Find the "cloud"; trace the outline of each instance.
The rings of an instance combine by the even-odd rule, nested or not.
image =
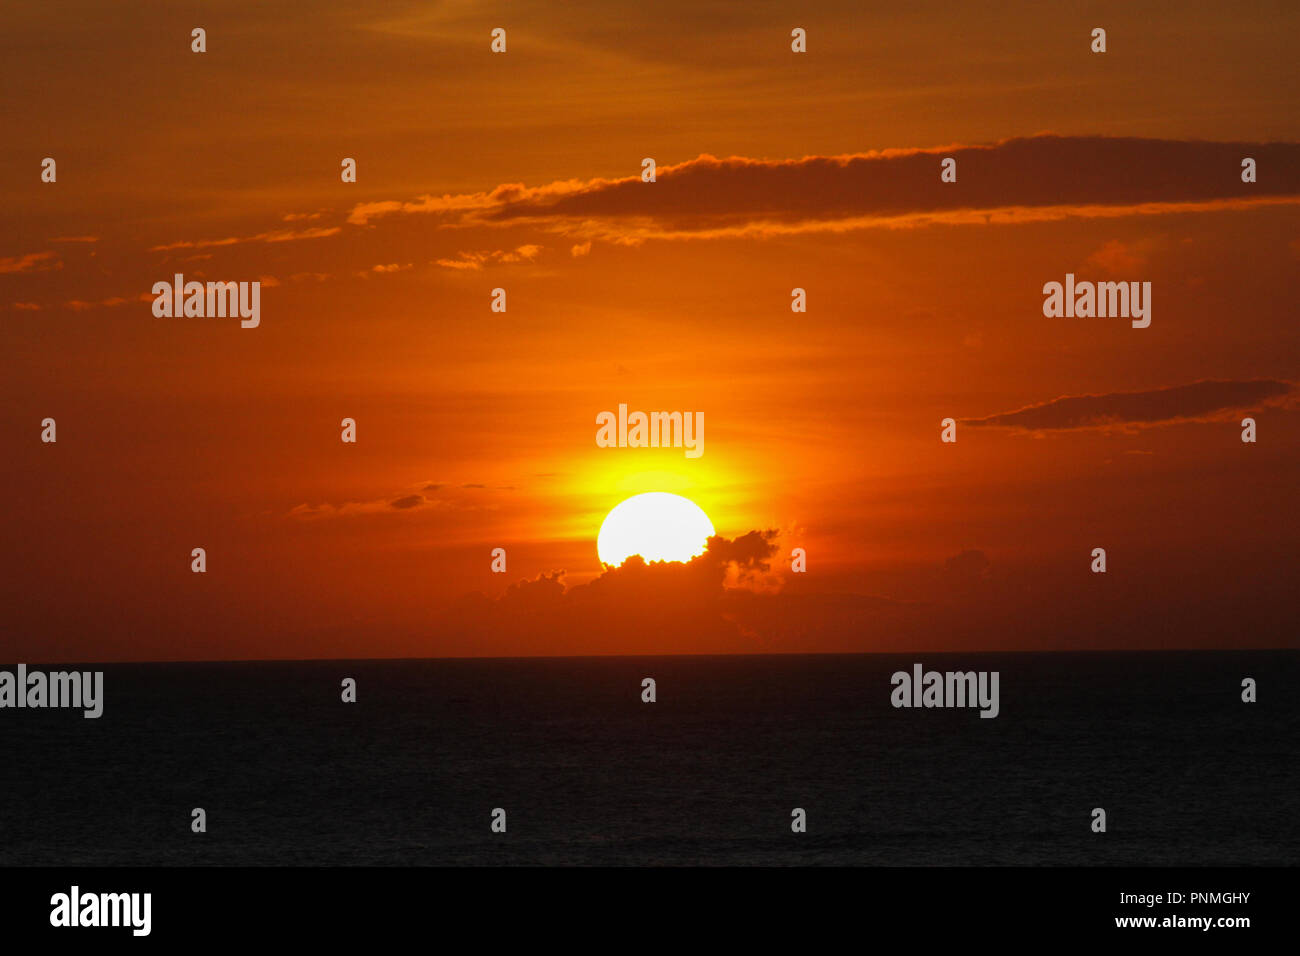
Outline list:
[[[1208,381],[1144,391],[1062,397],[1009,412],[976,419],[963,419],[963,424],[1039,431],[1120,426],[1147,426],[1186,420],[1213,420],[1228,412],[1293,398],[1298,390],[1294,383],[1270,380]]]
[[[488,192],[357,204],[347,221],[361,226],[391,215],[429,215],[441,226],[530,223],[587,241],[596,238],[632,245],[648,238],[695,238],[769,235],[939,223],[1031,222],[1072,217],[1107,217],[1300,201],[1300,143],[1218,143],[1149,139],[1042,135],[989,145],[890,150],[779,160],[704,155],[675,165],[659,166],[656,183],[642,183],[639,174],[617,179],[564,180],[537,187],[506,183]],[[1243,184],[1238,174],[1241,157],[1249,155],[1272,172],[1267,183]],[[957,160],[957,183],[940,182],[939,159],[950,156]]]
[[[425,195],[413,201],[395,201],[391,200],[360,203],[354,207],[347,220],[352,225],[366,225],[375,219],[393,214],[434,213],[443,214],[472,213],[497,206],[523,195],[542,195],[580,189],[585,184],[580,180],[569,180],[531,189],[521,184],[503,184],[488,192],[455,195],[445,194],[440,197]]]
[[[463,270],[480,270],[486,265],[507,264],[535,260],[543,249],[540,245],[526,244],[517,247],[513,250],[504,250],[477,252],[460,252],[457,259],[435,259],[435,264],[448,268]]]
[[[496,600],[476,592],[439,612],[435,627],[440,639],[453,635],[481,653],[506,656],[546,653],[560,644],[568,654],[625,654],[664,653],[666,647],[677,653],[745,653],[806,650],[812,632],[844,651],[914,648],[920,611],[926,621],[936,613],[934,608],[862,595],[805,592],[752,586],[770,573],[780,551],[777,532],[755,530],[734,539],[711,537],[704,553],[688,562],[643,562],[638,556],[582,585],[568,586],[564,571],[551,571],[514,583]],[[782,584],[800,584],[783,577]]]
[[[680,636],[699,634],[734,638],[743,637],[729,600],[736,582],[744,583],[768,572],[776,547],[776,531],[752,531],[733,540],[718,535],[709,539],[705,552],[687,562],[646,562],[637,554],[617,567],[610,567],[590,582],[566,588],[564,571],[553,571],[512,584],[496,602],[472,595],[454,609],[448,627],[481,633],[494,639],[527,639],[559,628],[573,635],[599,635],[604,640],[615,639],[620,647],[661,640],[664,632]]]
[[[94,243],[99,241],[99,237],[87,235],[81,236],[63,236],[52,239],[51,242],[62,243]]]
[[[327,503],[315,504],[303,503],[296,506],[288,512],[288,516],[295,519],[310,520],[379,513],[391,509],[390,499],[381,499],[364,502],[348,502],[341,505],[335,505]]]
[[[419,495],[407,495],[396,498],[388,497],[359,502],[347,502],[340,505],[326,503],[316,504],[301,503],[287,513],[289,518],[308,520],[382,514],[394,511],[409,511],[420,507],[427,500]]]
[[[466,483],[457,488],[441,483],[426,483],[418,487],[419,491],[408,490],[362,501],[349,501],[341,504],[323,503],[318,504],[302,503],[291,509],[286,516],[295,519],[309,520],[338,518],[433,510],[454,510],[477,507],[468,501],[472,496],[460,493],[461,489],[477,490],[512,491],[514,487]],[[445,488],[449,489],[451,494],[431,498],[425,493],[437,491]]]
[[[1116,239],[1105,243],[1087,258],[1086,263],[1110,275],[1131,274],[1146,264],[1152,244],[1149,240],[1138,243],[1126,243]]]
[[[62,268],[62,263],[53,251],[45,251],[37,253],[30,253],[14,257],[0,258],[0,274],[10,274],[52,270]]]
[[[109,308],[127,304],[130,300],[124,297],[116,296],[97,301],[71,300],[64,303],[65,307],[77,312],[86,311],[97,308]],[[151,295],[149,301],[154,300]]]
[[[755,530],[734,539],[716,535],[708,539],[705,552],[686,562],[646,561],[639,555],[633,555],[617,567],[608,566],[598,577],[589,582],[564,591],[566,599],[585,606],[599,605],[610,611],[620,607],[638,614],[645,602],[660,602],[668,606],[675,600],[690,603],[701,597],[721,597],[727,583],[744,582],[768,572],[776,547],[777,532]],[[541,586],[550,591],[556,575],[544,575],[537,580],[514,585],[501,600],[507,602],[534,586]]]
[[[482,269],[482,261],[473,254],[461,252],[461,259],[441,259],[435,260],[435,264],[446,268],[469,271],[478,270]]]
[[[315,227],[299,230],[286,229],[274,230],[257,234],[252,236],[190,241],[180,241],[150,247],[150,251],[168,251],[178,249],[218,247],[257,242],[274,243],[328,237],[338,234],[342,227]]]

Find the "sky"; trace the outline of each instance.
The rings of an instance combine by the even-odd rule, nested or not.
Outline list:
[[[0,435],[2,662],[956,650],[1294,647],[1300,271],[1300,90],[1293,68],[1300,9],[1289,3],[1014,3],[957,10],[935,3],[324,3],[10,3],[1,12],[0,315],[5,331]],[[720,537],[691,565],[601,567],[594,544],[604,514],[644,490],[682,493],[707,511]],[[596,446],[596,415],[618,408],[703,412],[705,453]],[[197,281],[260,281],[261,321],[154,316],[152,286],[178,273]],[[1077,280],[1150,282],[1151,321],[1044,316],[1044,284]],[[807,53],[791,52],[792,28],[807,30]],[[940,182],[942,158],[956,159],[957,182]],[[356,444],[340,441],[341,419],[357,421]],[[1256,159],[1257,182],[1242,183],[1241,158]],[[191,573],[192,548],[206,549],[207,571]],[[492,549],[506,549],[507,573],[491,572]],[[57,443],[40,441],[45,417],[57,420]],[[495,27],[507,30],[506,53],[489,49]],[[1090,50],[1095,26],[1107,30],[1105,54]],[[806,290],[807,312],[791,312],[792,289]],[[957,442],[940,441],[943,419],[957,421]],[[206,53],[191,52],[193,28],[206,30]],[[56,159],[57,181],[41,181],[43,158]],[[494,288],[507,290],[507,311],[490,310]],[[1106,548],[1107,572],[1091,571],[1095,547]],[[356,183],[340,179],[343,158],[356,160]]]

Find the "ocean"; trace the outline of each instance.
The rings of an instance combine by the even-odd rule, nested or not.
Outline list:
[[[77,710],[0,709],[0,866],[194,865],[1033,865],[1222,866],[1300,864],[1300,651],[1165,652],[394,660],[92,665],[105,672],[103,717],[85,720]],[[982,720],[977,709],[891,707],[892,672],[925,669],[999,671],[999,715]],[[1258,703],[1241,702],[1242,678],[1258,681]],[[357,702],[340,701],[343,678],[357,681]],[[207,832],[191,832],[192,809],[205,809]],[[805,810],[807,832],[791,832],[792,809]],[[1092,810],[1106,810],[1106,833],[1092,833]],[[644,677],[656,680],[656,702],[641,702]],[[493,809],[505,810],[506,833],[491,831]]]

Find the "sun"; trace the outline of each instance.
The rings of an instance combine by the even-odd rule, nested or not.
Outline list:
[[[637,494],[615,506],[604,519],[597,538],[598,557],[606,565],[620,566],[630,555],[639,554],[647,561],[688,561],[706,550],[707,539],[715,533],[712,522],[700,507],[685,497],[663,492]]]

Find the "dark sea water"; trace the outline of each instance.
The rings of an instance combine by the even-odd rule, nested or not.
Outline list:
[[[87,721],[76,711],[0,710],[0,865],[451,864],[1255,865],[1300,863],[1300,651],[1261,652],[703,657],[98,665],[105,673],[105,716]],[[980,720],[977,710],[891,708],[890,675],[916,661],[933,670],[999,670],[1001,715]],[[1241,703],[1240,682],[1247,675],[1259,682],[1259,703]],[[357,679],[358,703],[340,702],[340,680]],[[1108,833],[1089,831],[1093,807],[1107,809]],[[641,703],[641,678],[657,679],[658,702]],[[208,833],[190,833],[193,807],[207,810]],[[507,834],[489,832],[494,807],[507,810]],[[790,832],[793,807],[807,810],[808,833]]]

